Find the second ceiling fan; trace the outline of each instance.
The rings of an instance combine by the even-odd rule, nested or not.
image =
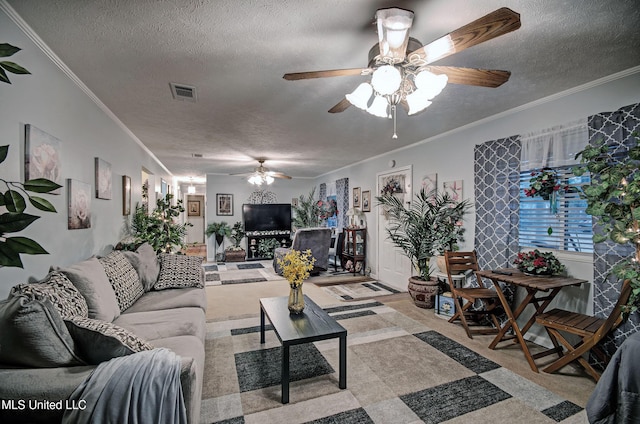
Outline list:
[[[358,75],[371,77],[371,81],[360,84],[354,91],[330,109],[330,113],[343,112],[352,104],[376,116],[394,118],[394,138],[398,138],[395,131],[395,120],[396,106],[399,104],[411,115],[421,112],[431,104],[431,100],[449,83],[495,88],[508,81],[511,74],[509,71],[430,65],[434,62],[458,52],[516,30],[521,26],[520,15],[508,8],[504,7],[496,10],[425,45],[414,38],[409,37],[414,15],[412,11],[396,8],[379,9],[376,13],[376,19],[379,42],[369,51],[369,62],[367,68],[356,68],[290,73],[284,75],[284,80],[295,80]]]

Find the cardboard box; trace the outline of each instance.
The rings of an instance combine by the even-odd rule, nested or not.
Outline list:
[[[446,292],[435,296],[436,300],[435,310],[436,314],[441,315],[445,317],[452,317],[455,313],[455,303],[450,292]]]

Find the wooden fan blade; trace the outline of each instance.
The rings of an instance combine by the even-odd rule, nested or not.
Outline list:
[[[332,70],[316,71],[293,73],[288,73],[283,76],[283,79],[291,81],[305,79],[324,78],[328,77],[345,76],[356,76],[354,75],[364,76],[368,75],[372,73],[372,69],[368,68],[354,68],[350,69],[344,69]]]
[[[498,87],[509,80],[511,72],[500,70],[492,70],[444,66],[427,66],[428,70],[436,75],[443,74],[447,75],[448,79],[448,83],[469,85],[494,88]]]
[[[518,29],[521,25],[520,19],[520,15],[508,8],[504,7],[492,12],[432,42],[413,52],[408,55],[410,59],[416,55],[428,64],[466,49]]]
[[[332,113],[338,113],[342,112],[348,108],[352,104],[345,98],[338,103],[334,106],[327,112]]]
[[[270,175],[270,176],[275,178],[288,179],[292,179],[292,177],[287,175],[280,172],[275,172],[271,171],[267,174]]]

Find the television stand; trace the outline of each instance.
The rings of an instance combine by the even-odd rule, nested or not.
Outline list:
[[[280,247],[291,247],[291,231],[287,230],[271,230],[269,231],[259,231],[247,232],[246,236],[247,240],[247,261],[272,259],[275,248]]]

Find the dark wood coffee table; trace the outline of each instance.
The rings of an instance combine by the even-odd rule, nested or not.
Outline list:
[[[281,400],[283,404],[289,403],[289,356],[290,346],[335,338],[339,338],[339,389],[346,389],[346,352],[347,330],[339,324],[321,308],[305,295],[305,310],[299,315],[290,314],[287,307],[288,296],[267,298],[260,299],[260,342],[265,344],[265,314],[269,319],[282,346],[281,389]]]

